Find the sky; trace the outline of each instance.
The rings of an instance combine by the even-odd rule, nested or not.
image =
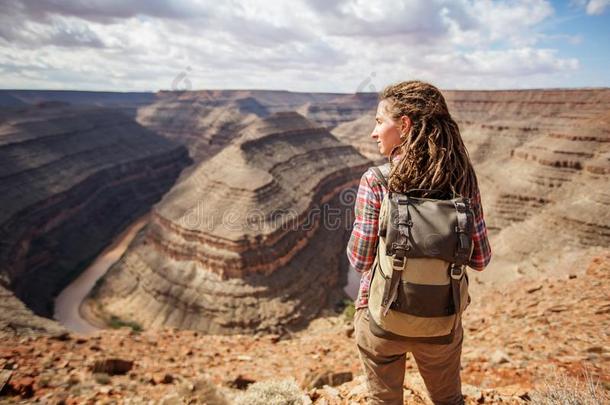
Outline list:
[[[0,5],[0,88],[118,91],[196,90],[201,89],[266,89],[311,92],[377,92],[390,83],[415,79],[428,81],[444,89],[496,89],[610,87],[610,0],[573,0],[559,1],[537,0],[279,0],[267,1],[133,0],[1,0]]]

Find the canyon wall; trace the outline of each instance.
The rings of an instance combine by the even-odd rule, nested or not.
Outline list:
[[[295,111],[316,123],[330,130],[341,123],[354,120],[375,105],[376,95],[367,93],[353,95],[336,93],[298,93],[283,91],[251,90],[204,90],[183,92],[158,92],[154,101],[138,109],[137,118],[139,123],[187,146],[191,155],[196,162],[206,160],[221,150],[244,128],[256,119],[267,117],[270,113]]]
[[[476,166],[495,255],[490,270],[481,274],[487,280],[511,279],[522,276],[538,277],[544,273],[561,275],[571,272],[610,245],[610,194],[607,190],[610,178],[610,89],[584,89],[580,90],[552,90],[473,92],[446,92],[447,98],[468,144],[470,155]]]
[[[37,314],[51,317],[53,312],[52,299],[66,285],[111,241],[114,236],[136,218],[149,211],[151,206],[170,188],[181,171],[190,161],[187,151],[183,146],[172,142],[139,125],[126,115],[112,109],[93,107],[74,107],[61,102],[45,103],[41,105],[0,109],[0,229],[0,281]]]
[[[443,91],[452,115],[457,122],[477,174],[494,257],[489,268],[481,274],[481,279],[496,283],[522,276],[536,277],[544,273],[564,274],[578,268],[610,244],[610,194],[607,190],[610,178],[610,89],[577,89],[569,90],[455,91]],[[378,154],[376,146],[370,137],[374,124],[375,110],[371,109],[368,113],[353,121],[344,123],[333,129],[333,134],[343,141],[352,145],[373,161]]]
[[[301,208],[298,191],[265,180],[268,175],[277,180],[281,175],[270,168],[252,163],[262,159],[276,159],[279,152],[260,146],[249,148],[245,164],[233,164],[231,156],[245,144],[248,131],[278,113],[295,111],[309,119],[308,137],[325,127],[345,145],[351,145],[370,160],[381,163],[376,144],[370,139],[377,100],[375,94],[329,94],[255,90],[210,90],[135,95],[86,92],[0,92],[3,101],[20,104],[23,111],[36,107],[23,107],[24,103],[38,102],[37,112],[24,112],[30,121],[20,136],[45,139],[48,129],[76,120],[76,116],[95,109],[70,107],[65,104],[79,99],[90,104],[111,106],[112,114],[123,117],[120,111],[133,111],[138,123],[170,140],[183,144],[197,163],[183,171],[179,182],[167,196],[173,203],[159,206],[153,213],[153,220],[142,239],[142,244],[156,244],[158,257],[147,258],[145,269],[163,265],[173,269],[177,264],[165,260],[187,258],[226,282],[245,276],[244,268],[256,269],[255,274],[281,274],[272,269],[290,261],[298,243],[295,235],[261,245],[262,234],[251,234],[241,241],[234,235],[225,240],[222,232],[215,228],[189,233],[176,225],[180,215],[187,221],[197,220],[200,211],[215,227],[223,218],[223,214],[210,215],[193,203],[176,202],[193,193],[204,193],[222,214],[230,208],[239,216],[260,206],[260,202],[276,194]],[[479,275],[480,281],[499,283],[516,277],[569,272],[608,245],[610,232],[608,177],[609,169],[610,89],[576,89],[570,90],[444,91],[451,112],[458,123],[477,173],[494,257],[488,269]],[[51,242],[33,238],[38,253],[32,263],[52,262],[54,256],[42,252],[62,250],[67,255],[74,243],[71,239]],[[240,206],[219,204],[228,180],[201,175],[202,171],[221,174],[239,183],[230,186],[243,201]],[[2,180],[7,191],[3,204],[14,210],[15,183],[5,182],[22,160],[13,160],[3,165],[8,174]],[[54,187],[58,181],[51,173],[40,170],[39,188]],[[102,218],[130,201],[122,199],[100,208]],[[70,118],[63,121],[49,113],[53,109],[74,110]],[[41,233],[36,224],[22,222],[20,226],[34,235]],[[118,131],[124,125],[145,129],[121,117],[113,127]],[[362,164],[347,177],[358,178],[368,164]],[[346,176],[338,162],[332,170],[337,177]],[[75,226],[70,232],[78,245],[80,226]],[[300,165],[318,164],[311,153]],[[212,324],[200,328],[207,330],[227,330],[228,326],[217,327]],[[33,156],[37,155],[37,142],[21,144],[24,150],[34,144]],[[157,200],[169,187],[169,181],[157,191]],[[13,257],[24,250],[11,243]],[[142,149],[129,146],[135,160]],[[174,213],[173,205],[182,207],[182,214]],[[25,288],[20,297],[35,293]],[[189,324],[193,322],[172,321],[167,324]],[[93,217],[94,224],[103,219]],[[244,191],[253,186],[257,191]]]
[[[345,284],[347,265],[344,252],[352,222],[355,191],[360,177],[370,162],[350,146],[341,143],[325,129],[293,112],[279,112],[255,121],[245,128],[231,144],[181,179],[154,209],[151,222],[136,238],[120,261],[116,263],[94,289],[84,308],[94,321],[114,317],[139,323],[146,327],[172,326],[199,330],[209,333],[277,332],[284,327],[298,326],[311,319],[327,304],[327,298]]]

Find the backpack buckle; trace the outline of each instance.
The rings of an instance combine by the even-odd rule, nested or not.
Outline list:
[[[405,257],[398,258],[394,257],[392,263],[393,270],[400,271],[402,271],[403,270],[406,263]]]
[[[464,266],[462,265],[458,266],[454,264],[452,264],[450,274],[451,278],[456,279],[454,280],[459,280],[463,277],[464,273]]]

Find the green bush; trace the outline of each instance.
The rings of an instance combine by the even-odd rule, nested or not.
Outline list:
[[[353,300],[349,299],[345,299],[341,302],[344,306],[342,314],[343,314],[347,321],[351,321],[353,319],[355,312],[355,304]]]
[[[116,329],[123,327],[130,327],[133,331],[138,332],[140,332],[144,329],[139,324],[133,321],[126,321],[114,315],[112,315],[108,324],[111,328]]]

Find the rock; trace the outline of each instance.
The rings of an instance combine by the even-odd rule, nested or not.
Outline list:
[[[340,394],[338,390],[335,388],[327,385],[323,387],[322,390],[327,396],[334,400],[340,400]]]
[[[97,360],[91,368],[94,373],[106,373],[109,375],[120,375],[125,374],[130,371],[133,366],[133,361],[120,359],[116,358],[110,358],[112,359]]]
[[[536,284],[526,289],[527,294],[528,293],[532,293],[541,290],[543,288],[542,284],[538,283],[540,284]]]
[[[504,351],[498,350],[497,350],[491,355],[490,360],[490,362],[495,365],[503,364],[508,363],[512,360],[510,358]]]
[[[153,380],[155,384],[171,384],[173,383],[175,379],[173,375],[168,373],[155,373],[153,376]]]
[[[9,390],[13,395],[17,395],[23,398],[31,398],[34,394],[34,386],[35,380],[31,377],[22,377],[18,378],[13,378],[8,382]]]
[[[93,377],[96,382],[100,384],[109,384],[112,382],[111,378],[108,373],[102,372],[95,372],[97,373],[93,373]]]
[[[218,387],[205,376],[197,376],[192,383],[192,395],[190,396],[194,401],[194,403],[206,403],[212,405],[229,405],[229,403]]]
[[[471,400],[475,403],[485,403],[485,396],[483,392],[480,388],[466,384],[462,384],[462,393],[465,400]],[[470,403],[469,401],[466,403]]]
[[[552,312],[557,313],[563,312],[569,309],[567,305],[559,304],[557,305],[555,305],[548,308],[548,311]]]
[[[350,325],[346,325],[344,329],[345,333],[346,336],[351,338],[353,336],[355,329],[353,324],[348,324]]]
[[[281,340],[281,336],[278,334],[270,334],[268,335],[267,336],[267,340],[268,338],[271,343],[276,343],[280,341]]]
[[[51,338],[56,340],[63,341],[67,341],[72,339],[70,332],[65,331],[67,332],[61,332],[57,334],[51,336]]]
[[[174,393],[170,393],[172,394],[168,394],[161,399],[160,404],[163,405],[183,405],[184,403],[178,394]]]
[[[235,378],[229,381],[227,384],[229,387],[237,389],[242,390],[246,389],[248,386],[256,382],[257,381],[253,378],[249,376],[240,374]]]
[[[12,371],[8,370],[0,370],[0,392],[1,394],[4,388],[8,383],[9,382],[12,375]]]
[[[313,388],[320,388],[326,385],[333,386],[337,386],[352,380],[353,376],[351,372],[334,372],[326,370],[328,371],[316,372],[311,372],[307,373],[302,382],[301,385],[302,388],[309,390]]]

